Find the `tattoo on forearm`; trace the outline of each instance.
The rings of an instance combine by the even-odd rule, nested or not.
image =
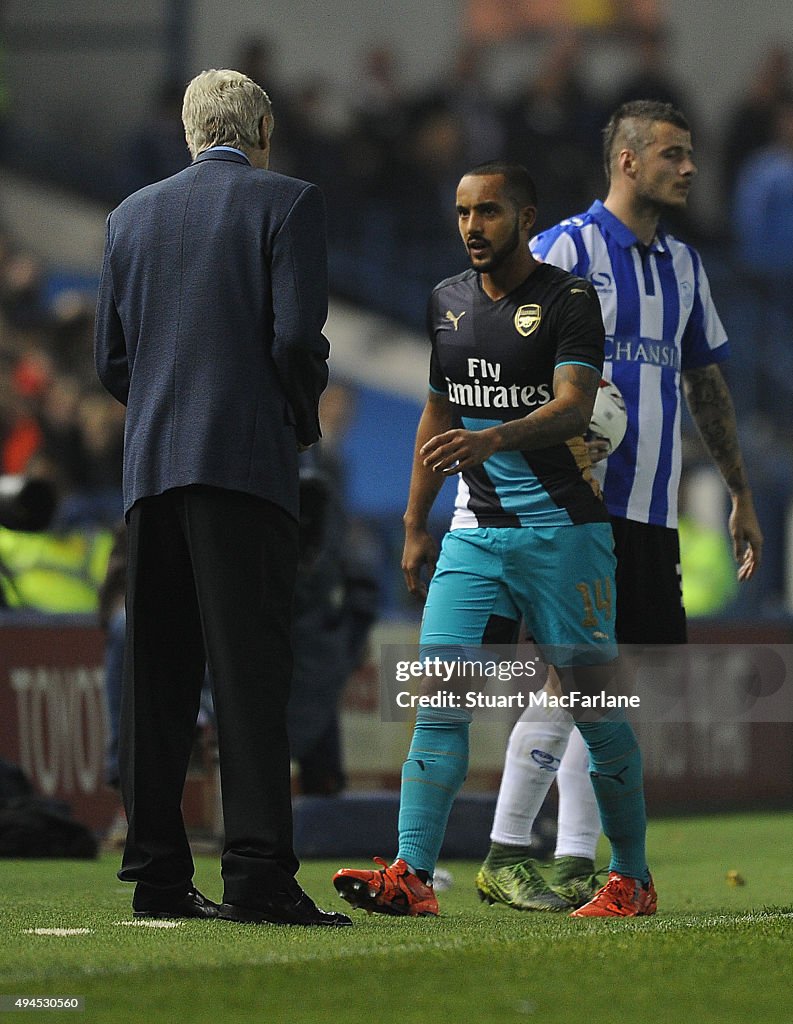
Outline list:
[[[556,409],[550,411],[541,428],[542,434],[538,433],[536,440],[540,440],[543,435],[549,437],[553,443],[559,443],[558,439],[562,436],[566,439],[582,435],[586,427],[582,424],[581,413],[576,409]]]
[[[688,406],[705,445],[718,467],[730,491],[735,493],[744,490],[748,485],[738,438],[734,409],[730,394],[725,381],[718,367],[711,365],[699,369],[686,371],[683,376],[683,387]]]
[[[554,386],[556,390],[562,381],[571,384],[586,397],[588,403],[593,403],[598,389],[601,374],[593,368],[576,364],[566,364],[556,368],[554,375]],[[554,420],[556,424],[570,431],[569,438],[583,433],[587,428],[588,422],[583,422],[580,409],[572,409],[555,411]]]
[[[554,372],[554,391],[556,395],[562,383],[571,384],[586,397],[587,401],[580,405],[559,406],[552,403],[542,407],[523,419],[507,422],[500,430],[506,449],[535,449],[559,443],[584,434],[588,426],[589,414],[600,379],[600,373],[591,367],[575,364],[567,364],[556,368]]]
[[[565,364],[556,368],[554,375],[555,385],[560,381],[569,382],[593,401],[597,393],[601,375],[593,368],[576,364]]]

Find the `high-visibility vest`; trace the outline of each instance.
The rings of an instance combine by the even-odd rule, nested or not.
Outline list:
[[[726,608],[736,596],[738,588],[735,563],[727,538],[720,532],[706,527],[687,517],[682,516],[678,523],[681,557],[683,601],[688,617],[694,617],[714,615]]]
[[[75,531],[61,534],[50,532],[29,533],[0,528],[0,586],[6,604],[12,608],[28,608],[54,613],[89,613],[97,610],[99,588],[104,578],[114,535],[109,529]]]

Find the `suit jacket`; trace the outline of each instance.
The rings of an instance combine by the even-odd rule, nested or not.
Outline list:
[[[138,499],[181,486],[203,484],[250,493],[274,502],[298,517],[297,443],[311,444],[319,438],[318,399],[327,382],[328,342],[321,332],[327,315],[327,272],[324,205],[320,191],[309,183],[252,167],[240,153],[216,149],[201,153],[187,169],[132,194],[110,214],[98,297],[95,336],[95,361],[99,378],[110,393],[127,406],[124,457],[124,506],[127,511]]]

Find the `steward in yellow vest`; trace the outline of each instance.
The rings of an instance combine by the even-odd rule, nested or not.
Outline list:
[[[0,527],[0,606],[15,609],[32,609],[53,613],[91,613],[97,610],[99,589],[106,572],[114,535],[110,530],[77,530],[66,533],[17,531]]]

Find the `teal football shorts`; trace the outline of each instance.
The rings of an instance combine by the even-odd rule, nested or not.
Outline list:
[[[421,656],[450,648],[474,648],[487,643],[505,643],[516,636],[518,622],[523,619],[545,662],[562,667],[574,664],[600,664],[613,660],[617,654],[614,629],[616,600],[614,543],[610,523],[591,523],[560,527],[479,528],[452,530],[445,536],[425,606],[420,635]]]

